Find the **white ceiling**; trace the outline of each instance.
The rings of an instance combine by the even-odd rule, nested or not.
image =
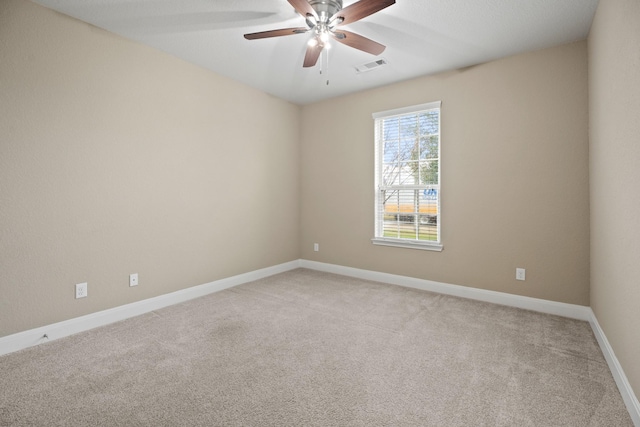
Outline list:
[[[324,59],[320,59],[316,67],[303,69],[302,64],[309,35],[305,34],[249,41],[242,34],[274,29],[305,26],[304,21],[286,0],[36,0],[37,3],[178,57],[297,104],[304,104],[416,77],[474,65],[510,55],[554,46],[586,38],[599,0],[399,0],[393,5],[360,21],[342,27],[388,46],[385,51],[377,57],[335,42],[329,51],[327,72],[320,74]],[[384,58],[389,64],[364,73],[357,74],[354,67]],[[345,8],[355,0],[344,0]]]

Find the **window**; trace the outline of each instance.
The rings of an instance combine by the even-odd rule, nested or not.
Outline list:
[[[372,243],[376,244],[442,251],[440,225],[440,101],[426,104],[377,113],[373,115],[375,123],[375,236]]]

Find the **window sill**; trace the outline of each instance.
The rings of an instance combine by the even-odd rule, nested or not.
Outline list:
[[[371,242],[375,245],[389,246],[396,247],[424,250],[441,252],[443,250],[443,246],[441,244],[431,243],[425,243],[398,239],[380,238],[373,238]]]

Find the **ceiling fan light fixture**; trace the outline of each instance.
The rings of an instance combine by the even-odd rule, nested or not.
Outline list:
[[[396,0],[357,0],[343,9],[343,0],[287,0],[299,15],[305,19],[306,27],[288,28],[245,34],[244,37],[249,40],[277,37],[311,32],[313,36],[308,42],[303,64],[303,68],[314,67],[324,48],[330,48],[329,41],[332,37],[342,44],[376,56],[381,54],[385,50],[385,46],[358,34],[344,30],[337,30],[338,26],[346,25],[360,20],[395,4]]]

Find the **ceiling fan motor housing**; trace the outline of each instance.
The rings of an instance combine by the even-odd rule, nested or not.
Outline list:
[[[318,16],[318,22],[327,24],[329,19],[343,8],[342,0],[309,0],[309,3],[316,12]]]

